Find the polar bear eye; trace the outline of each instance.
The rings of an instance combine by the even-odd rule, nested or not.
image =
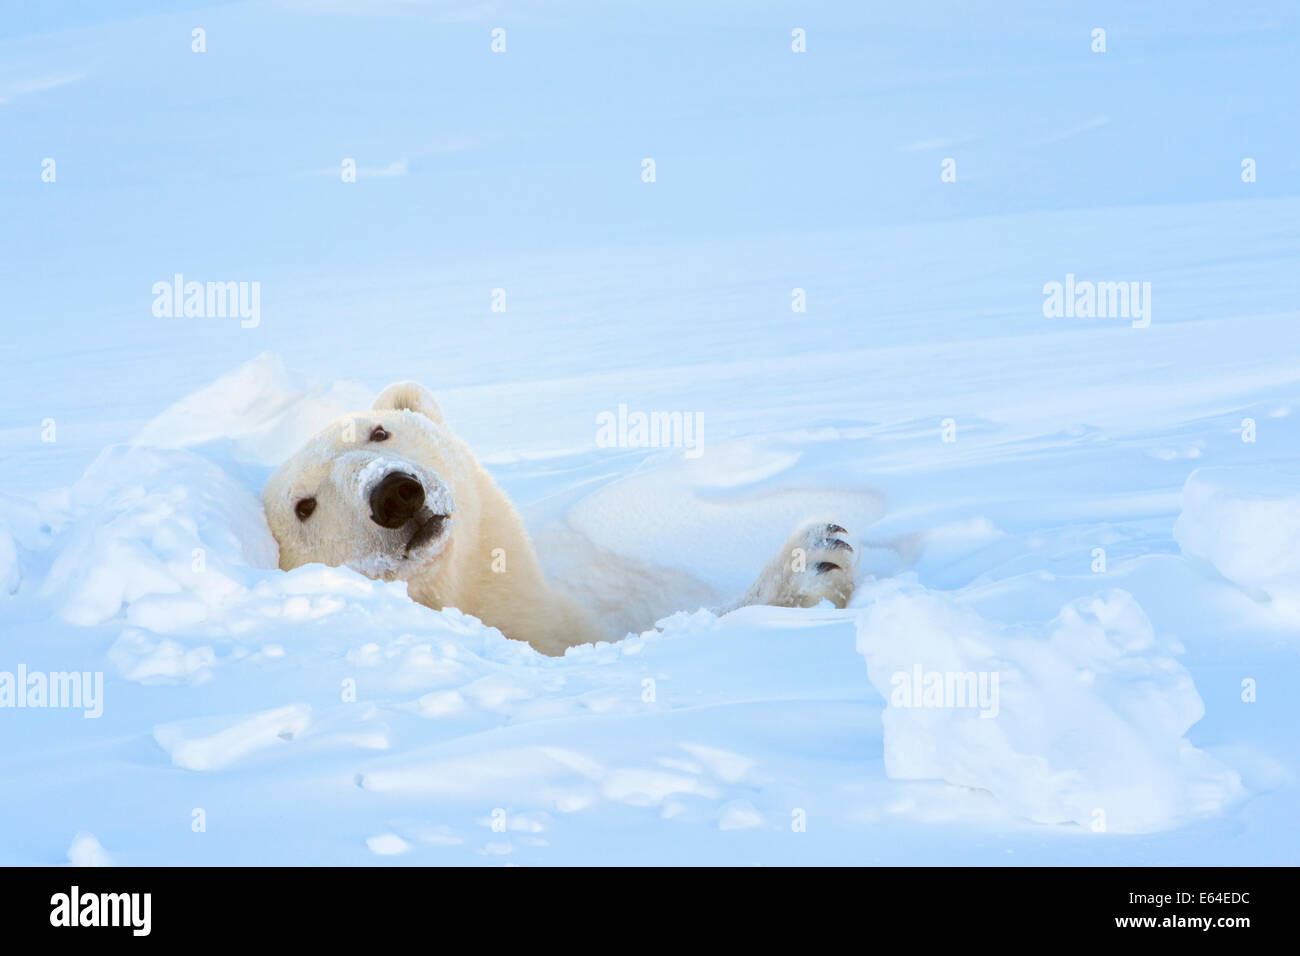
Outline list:
[[[298,501],[295,507],[295,512],[300,521],[304,521],[308,519],[314,511],[316,506],[316,499],[312,497],[308,497]]]
[[[373,442],[382,442],[390,437],[390,433],[384,429],[382,425],[374,427],[368,439]]]

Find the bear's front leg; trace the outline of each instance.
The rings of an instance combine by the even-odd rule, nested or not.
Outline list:
[[[839,609],[846,606],[854,590],[855,551],[844,537],[848,533],[839,524],[816,522],[799,528],[762,571],[752,586],[729,610],[750,605],[764,605],[786,607],[811,607],[827,599]]]

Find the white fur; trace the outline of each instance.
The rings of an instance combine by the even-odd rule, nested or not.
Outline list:
[[[547,654],[561,655],[567,647],[623,636],[600,628],[589,612],[545,583],[532,542],[512,504],[464,443],[450,432],[432,395],[415,383],[399,383],[384,389],[371,410],[344,417],[312,439],[274,472],[262,495],[269,525],[279,545],[280,565],[285,571],[308,563],[347,566],[373,578],[407,581],[410,597],[433,608],[456,607]],[[824,522],[799,529],[737,605],[761,603],[806,607],[826,598],[842,608],[853,590],[851,551]],[[435,539],[406,552],[415,525],[389,530],[371,520],[370,493],[384,477],[395,472],[411,474],[422,484],[430,512],[448,515]],[[298,519],[294,507],[305,498],[315,498],[316,508],[306,520]],[[380,443],[368,440],[377,425],[390,435]],[[614,599],[622,589],[612,580],[604,585]]]

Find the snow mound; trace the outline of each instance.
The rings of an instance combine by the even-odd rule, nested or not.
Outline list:
[[[1181,512],[1174,526],[1174,536],[1184,553],[1210,562],[1221,574],[1259,600],[1271,601],[1276,609],[1290,619],[1300,618],[1300,485],[1300,477],[1262,474],[1258,469],[1211,468],[1194,471],[1183,486]]]
[[[888,581],[875,587],[874,600],[859,617],[857,642],[873,684],[889,703],[883,715],[885,771],[899,779],[938,779],[991,792],[1016,814],[1044,823],[1075,823],[1099,832],[1151,832],[1219,811],[1242,793],[1238,774],[1191,745],[1183,735],[1203,715],[1203,704],[1187,671],[1171,656],[1181,648],[1158,638],[1142,609],[1128,593],[1118,590],[1066,604],[1056,619],[1037,631],[1016,632],[984,619],[953,597]]]
[[[104,623],[125,609],[126,621],[160,633],[175,633],[205,622],[216,609],[247,590],[255,568],[275,568],[279,555],[258,498],[211,462],[189,451],[113,446],[103,452],[70,491],[65,531],[53,545],[55,556],[41,589],[65,621],[85,626]]]
[[[17,592],[24,577],[24,553],[41,549],[48,544],[48,530],[43,525],[39,510],[34,503],[0,492],[0,596],[11,595]]]
[[[219,440],[228,442],[237,461],[272,465],[341,415],[369,407],[373,396],[364,386],[349,382],[297,385],[285,368],[281,357],[273,353],[264,353],[180,400],[150,421],[135,438],[134,444],[162,448],[184,448]]]
[[[113,861],[110,855],[93,834],[83,831],[77,833],[69,847],[67,855],[70,865],[80,867],[109,867],[113,865]]]
[[[295,704],[255,714],[231,719],[205,719],[157,726],[154,731],[154,739],[171,757],[174,764],[185,769],[204,770],[220,769],[235,763],[246,756],[281,742],[288,742],[306,729],[310,722],[310,705]]]

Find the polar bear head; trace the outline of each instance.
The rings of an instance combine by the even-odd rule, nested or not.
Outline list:
[[[270,528],[279,546],[280,568],[287,570],[310,563],[350,567],[372,578],[407,580],[425,573],[448,552],[459,520],[475,511],[474,459],[467,447],[446,428],[433,395],[415,383],[398,383],[383,390],[370,410],[345,416],[312,438],[274,472],[263,491],[263,502]]]

